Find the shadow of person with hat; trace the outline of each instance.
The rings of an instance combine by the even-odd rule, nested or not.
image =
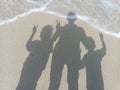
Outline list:
[[[77,26],[75,23],[76,19],[77,19],[76,15],[77,14],[73,12],[69,12],[67,17],[68,23],[66,25],[62,26],[61,27],[60,22],[58,19],[56,27],[56,32],[54,33],[53,40],[55,41],[57,41],[55,40],[59,38],[59,39],[55,46],[53,53],[51,66],[50,81],[49,89],[47,90],[58,90],[59,88],[60,83],[62,75],[62,73],[64,65],[68,66],[67,67],[67,75],[68,89],[71,90],[78,90],[78,82],[80,62],[81,57],[80,52],[81,54],[80,43],[81,41],[86,47],[86,43],[85,40],[87,36],[86,35],[82,27]]]

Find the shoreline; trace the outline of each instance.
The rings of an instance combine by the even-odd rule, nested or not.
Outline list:
[[[44,8],[39,8],[41,9],[33,9],[25,13],[16,15],[16,16],[12,18],[1,22],[0,25],[1,26],[5,24],[8,24],[14,22],[19,19],[23,18],[30,15],[31,14],[38,13],[42,13],[51,15],[57,17],[66,19],[65,18],[68,16],[64,15],[60,14],[60,15],[56,13],[49,11],[44,11],[43,12]],[[78,19],[79,19],[84,22],[85,22],[95,28],[95,29],[107,34],[117,38],[120,38],[120,32],[113,32],[106,29],[107,30],[102,29],[101,27],[97,25],[91,24],[90,23],[87,19],[89,18],[87,17],[82,17],[77,15]],[[84,20],[84,18],[85,18],[85,19]]]

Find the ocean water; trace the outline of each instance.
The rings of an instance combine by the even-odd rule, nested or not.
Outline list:
[[[15,20],[19,17],[22,17],[30,13],[35,12],[45,12],[47,13],[56,15],[62,17],[66,17],[67,15],[70,11],[75,11],[73,12],[77,13],[78,18],[79,18],[89,23],[95,27],[101,29],[99,30],[106,32],[104,33],[110,34],[116,37],[120,37],[120,0],[0,0],[0,23],[1,25],[7,23],[11,22]]]

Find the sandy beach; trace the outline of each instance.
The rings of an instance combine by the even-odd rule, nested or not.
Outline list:
[[[50,25],[53,27],[52,36],[56,31],[56,24],[57,24],[56,20],[60,20],[60,25],[63,26],[68,23],[68,19],[62,18],[52,15],[45,13],[40,12],[36,12],[17,19],[16,21],[6,24],[0,26],[0,90],[16,90],[20,81],[23,68],[24,66],[25,68],[26,63],[25,63],[28,58],[30,54],[30,52],[27,47],[27,43],[31,36],[33,32],[33,27],[37,25],[38,25],[37,31],[34,34],[32,41],[36,41],[35,40],[39,41],[41,40],[40,36],[43,29],[46,25]],[[113,36],[106,34],[102,31],[104,41],[106,46],[106,51],[105,49],[106,54],[101,58],[101,72],[103,79],[104,90],[119,90],[120,88],[120,54],[119,56],[120,50],[120,46],[119,48],[120,42],[120,38],[117,38]],[[41,75],[40,75],[36,85],[36,90],[48,90],[48,88],[50,84],[50,78],[51,66],[52,58],[55,46],[57,42],[57,39],[53,44],[53,49],[48,56],[48,60],[46,62],[45,66],[40,68],[45,68],[41,70]],[[96,29],[87,23],[79,19],[75,20],[75,25],[84,29],[85,34],[93,39],[95,43],[95,50],[102,48],[102,45],[99,34],[100,31]],[[78,90],[87,90],[86,87],[87,80],[86,77],[86,67],[81,68],[79,71],[78,86]],[[59,86],[59,90],[68,90],[69,86],[67,81],[68,75],[67,77],[67,72],[68,68],[66,64],[64,64],[64,68],[63,66],[61,81]],[[82,59],[87,52],[87,50],[85,47],[82,43],[80,43],[81,54],[80,54]],[[40,70],[37,67],[38,71]],[[34,70],[30,70],[33,71],[34,73]],[[93,78],[94,76],[90,77]],[[34,66],[33,67],[35,70]]]

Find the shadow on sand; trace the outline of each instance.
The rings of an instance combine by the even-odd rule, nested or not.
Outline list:
[[[79,70],[83,68],[84,67],[86,67],[87,81],[86,80],[87,86],[87,90],[104,90],[103,80],[102,75],[101,66],[101,62],[103,57],[106,53],[106,47],[103,39],[103,35],[101,33],[99,34],[101,39],[102,47],[102,48],[98,50],[93,50],[95,49],[95,45],[94,40],[90,37],[86,36],[86,35],[82,27],[75,25],[76,18],[76,14],[74,12],[70,12],[69,14],[68,12],[68,19],[67,17],[68,22],[69,23],[63,26],[60,25],[60,21],[57,21],[56,30],[56,31],[52,37],[51,38],[52,30],[52,26],[48,25],[47,25],[44,27],[43,28],[40,36],[41,40],[40,41],[38,40],[32,41],[32,40],[37,29],[37,25],[33,27],[33,32],[27,43],[26,47],[27,49],[30,53],[25,62],[22,69],[20,80],[16,89],[17,90],[35,90],[37,85],[37,82],[40,77],[42,72],[45,68],[46,65],[48,61],[48,58],[51,52],[53,53],[51,67],[50,78],[50,82],[48,90],[59,90],[60,83],[61,81],[62,73],[64,65],[67,65],[67,76],[68,90],[80,90],[78,87]],[[82,61],[81,59],[81,54],[80,43],[81,41],[88,51],[84,56]],[[54,50],[52,50],[53,44],[58,38],[58,41],[55,46]]]
[[[43,70],[44,70],[48,60],[49,55],[52,50],[52,45],[53,43],[51,38],[52,30],[52,26],[48,25],[44,27],[43,28],[40,36],[41,40],[40,41],[38,40],[32,41],[32,40],[37,29],[37,26],[34,26],[33,28],[33,32],[27,43],[26,47],[27,49],[30,53],[25,62],[22,69],[20,80],[16,90],[35,90],[37,83],[37,82],[40,77]]]

